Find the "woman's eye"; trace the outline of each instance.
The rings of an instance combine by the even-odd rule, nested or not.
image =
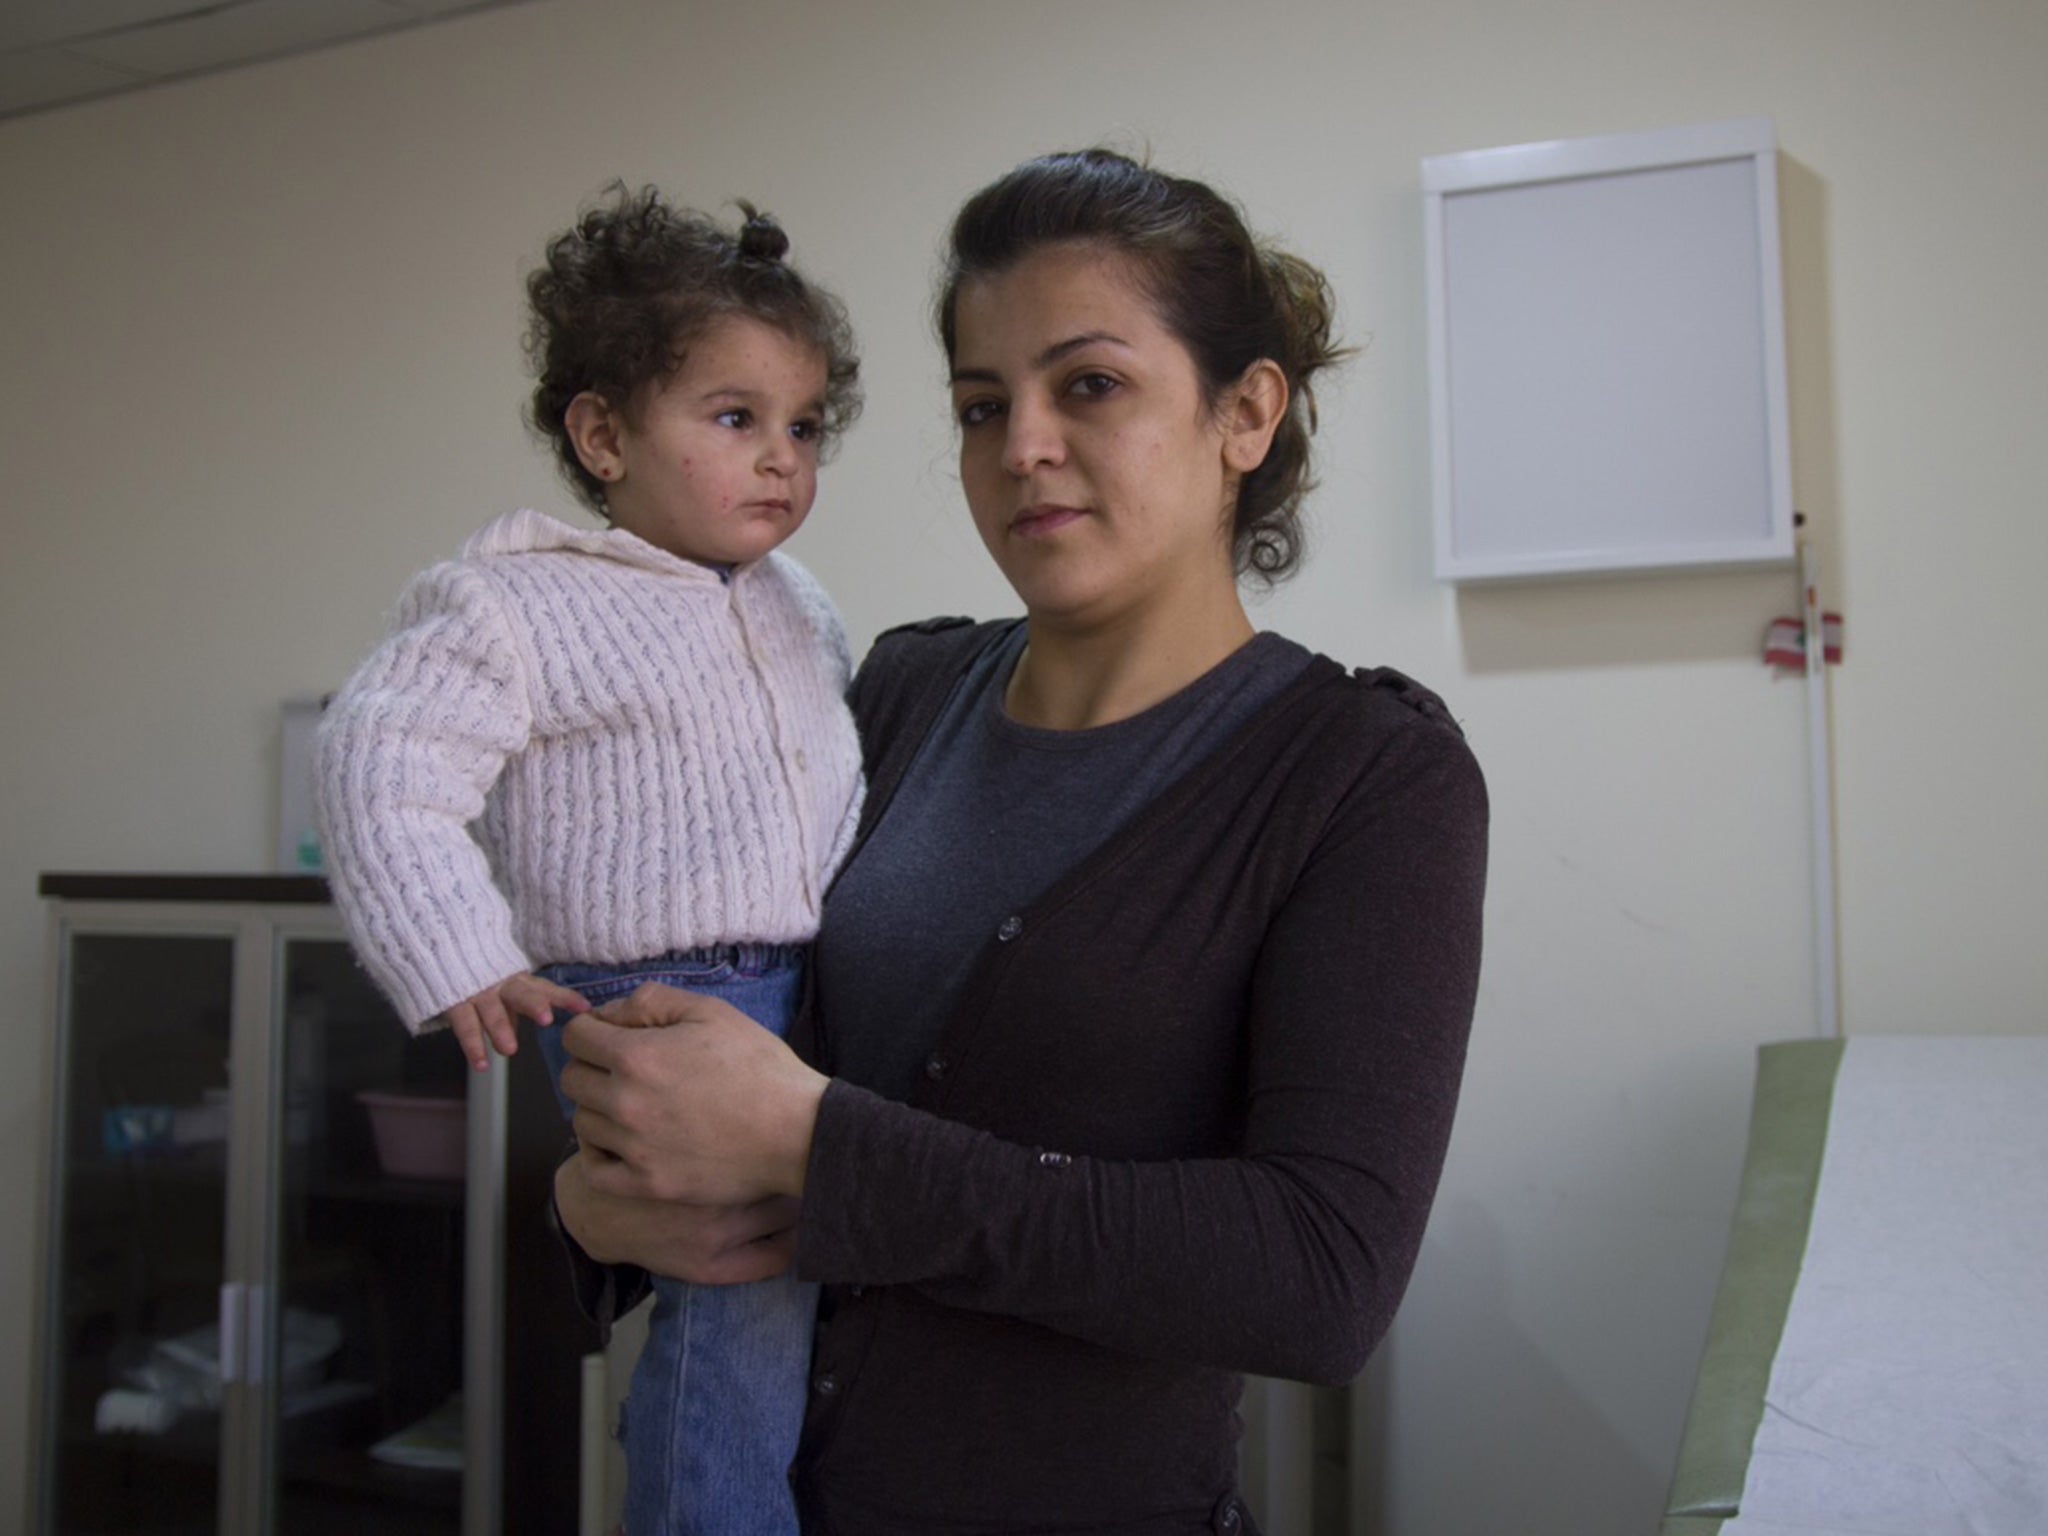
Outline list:
[[[958,421],[962,428],[971,428],[984,424],[1000,413],[1001,407],[999,402],[987,399],[969,400],[957,408]]]
[[[1069,386],[1072,393],[1087,398],[1100,398],[1114,392],[1119,386],[1119,381],[1105,373],[1089,372],[1077,376]]]

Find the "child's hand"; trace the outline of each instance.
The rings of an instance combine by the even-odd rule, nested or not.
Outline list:
[[[556,1009],[567,1009],[579,1014],[591,1011],[591,1004],[579,993],[529,973],[516,973],[447,1010],[446,1016],[473,1068],[484,1070],[488,1064],[486,1039],[505,1057],[517,1053],[516,1019],[522,1016],[540,1025],[551,1025]]]

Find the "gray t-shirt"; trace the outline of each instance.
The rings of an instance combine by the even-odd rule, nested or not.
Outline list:
[[[982,951],[1005,918],[1025,907],[1086,858],[1295,679],[1311,659],[1310,651],[1277,635],[1261,634],[1187,688],[1134,717],[1098,728],[1061,732],[1022,726],[1004,713],[1004,692],[1027,637],[1022,627],[992,649],[957,683],[881,821],[828,895],[815,957],[838,1076],[893,1098],[906,1099]]]

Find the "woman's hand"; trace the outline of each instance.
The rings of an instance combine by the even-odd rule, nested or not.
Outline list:
[[[817,1110],[828,1080],[801,1061],[781,1040],[721,1000],[648,984],[623,1000],[563,1025],[563,1043],[573,1059],[562,1075],[563,1092],[578,1105],[572,1124],[582,1148],[606,1155],[588,1159],[581,1175],[595,1192],[638,1199],[742,1207],[770,1197],[801,1194]]]
[[[590,1257],[603,1264],[630,1263],[654,1273],[704,1284],[730,1284],[764,1279],[783,1273],[793,1261],[798,1202],[783,1196],[739,1207],[697,1206],[604,1193],[591,1185],[590,1170],[606,1161],[603,1153],[584,1148],[559,1166],[555,1178],[556,1204],[563,1226]]]

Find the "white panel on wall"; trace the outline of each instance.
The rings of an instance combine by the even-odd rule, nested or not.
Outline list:
[[[1430,319],[1437,573],[1445,581],[1742,564],[1790,559],[1793,547],[1774,134],[1768,121],[1749,120],[1666,131],[1544,143],[1431,157],[1423,160]]]

